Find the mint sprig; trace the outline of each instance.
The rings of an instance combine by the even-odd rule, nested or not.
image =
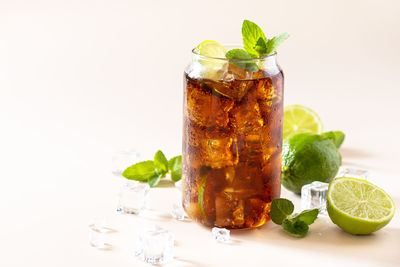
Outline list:
[[[305,210],[298,214],[290,215],[294,212],[294,207],[293,203],[289,200],[282,198],[277,198],[272,201],[271,206],[271,220],[275,223],[282,226],[284,230],[293,236],[298,237],[304,237],[308,233],[309,227],[316,219],[318,216],[318,209],[313,209]]]
[[[253,57],[258,57],[260,54],[255,48],[259,39],[263,40],[266,44],[267,40],[264,33],[258,25],[248,20],[244,20],[242,26],[242,35],[244,47],[247,52]]]
[[[171,179],[175,182],[180,181],[182,174],[182,156],[177,156],[172,158],[168,161],[164,154],[160,149],[154,154],[154,160],[149,160],[140,162],[133,165],[124,170],[122,176],[130,180],[134,180],[142,182],[148,182],[151,188],[157,186],[161,179],[166,177],[167,172],[171,174]]]
[[[270,55],[276,52],[277,47],[285,40],[290,36],[286,33],[281,34],[270,39],[266,38],[265,34],[257,24],[248,20],[244,20],[242,26],[242,33],[244,49],[235,49],[229,50],[226,54],[226,58],[230,59],[234,65],[239,67],[250,71],[255,72],[259,70],[258,66],[254,63],[246,62],[245,64],[242,60],[236,61],[233,59],[247,59],[263,57]]]

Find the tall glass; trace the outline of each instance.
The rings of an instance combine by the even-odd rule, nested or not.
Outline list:
[[[276,61],[276,54],[261,58],[230,61],[224,58],[213,58],[199,55],[192,51],[192,61],[185,70],[184,77],[183,143],[182,163],[183,167],[183,206],[188,215],[194,220],[206,225],[229,228],[254,228],[262,225],[270,219],[270,207],[272,199],[280,196],[281,157],[283,116],[283,74]]]

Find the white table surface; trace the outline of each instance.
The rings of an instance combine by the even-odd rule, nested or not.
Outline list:
[[[148,266],[135,260],[132,253],[135,238],[139,230],[153,222],[176,234],[176,261],[168,266],[347,266],[400,266],[400,192],[399,161],[400,67],[399,2],[395,0],[381,1],[273,1],[255,0],[246,2],[205,0],[201,3],[186,1],[112,1],[108,0],[34,1],[17,1],[3,0],[0,4],[0,266],[97,266]],[[389,225],[372,235],[363,237],[347,235],[327,219],[318,219],[304,239],[292,238],[271,222],[255,231],[232,231],[233,245],[225,245],[214,242],[208,229],[193,223],[173,221],[167,214],[177,193],[174,188],[159,188],[150,190],[152,214],[143,217],[120,215],[115,212],[118,191],[122,181],[111,174],[111,156],[117,149],[136,148],[146,160],[159,148],[169,156],[180,154],[181,128],[182,73],[192,47],[204,39],[214,39],[222,43],[241,43],[240,26],[244,18],[256,21],[269,35],[287,31],[292,35],[279,49],[278,60],[285,73],[285,104],[303,104],[317,111],[324,123],[326,130],[343,130],[347,135],[341,151],[344,165],[371,170],[373,181],[392,196],[397,206],[395,217]],[[89,225],[95,217],[105,216],[118,232],[108,235],[114,250],[100,251],[89,246]],[[282,195],[296,202],[299,208],[299,197],[284,191]]]

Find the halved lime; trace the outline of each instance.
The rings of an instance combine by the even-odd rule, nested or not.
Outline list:
[[[317,114],[312,110],[304,106],[298,105],[289,105],[284,108],[283,136],[283,140],[298,133],[306,132],[318,134],[321,134],[323,130],[323,126],[322,122]]]
[[[194,52],[205,57],[199,57],[194,60],[199,63],[200,63],[201,67],[200,75],[204,78],[215,80],[220,80],[225,73],[228,66],[227,62],[224,58],[227,51],[224,47],[215,41],[210,40],[206,40],[199,44],[194,50]]]
[[[390,222],[395,212],[395,206],[393,201],[385,191],[374,185],[364,180],[355,178],[341,177],[334,180],[330,183],[327,195],[327,208],[329,216],[333,222],[348,233],[358,235],[367,235],[380,229]]]

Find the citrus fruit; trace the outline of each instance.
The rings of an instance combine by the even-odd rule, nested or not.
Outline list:
[[[299,194],[303,185],[309,184],[314,181],[329,182],[335,177],[341,164],[341,156],[332,140],[317,134],[307,133],[300,133],[289,138],[284,141],[282,149],[282,184],[286,189]]]
[[[328,213],[333,223],[337,225],[345,231],[351,234],[360,235],[364,235],[369,234],[380,229],[390,222],[395,212],[395,206],[393,201],[385,191],[374,185],[364,180],[360,179],[345,177],[341,177],[332,181],[329,187],[327,195],[327,207]]]
[[[212,40],[206,40],[199,44],[194,50],[195,53],[205,56],[209,57],[218,58],[225,58],[225,55],[227,51],[224,47],[217,42]]]
[[[288,105],[290,106],[285,106],[284,111],[283,134],[283,140],[298,133],[306,132],[318,134],[322,133],[323,129],[323,125],[318,115],[312,110],[304,106],[300,105]]]
[[[224,60],[227,50],[221,45],[215,41],[210,40],[206,40],[199,44],[193,51],[198,54],[204,57],[199,57],[194,60],[198,63],[200,63],[201,69],[200,73],[201,77],[210,79],[215,80],[220,80],[225,73],[228,67],[228,61]]]
[[[321,134],[323,136],[327,138],[332,140],[337,148],[341,148],[340,147],[343,142],[345,138],[345,134],[343,132],[339,131],[328,131],[330,132],[325,132]]]

